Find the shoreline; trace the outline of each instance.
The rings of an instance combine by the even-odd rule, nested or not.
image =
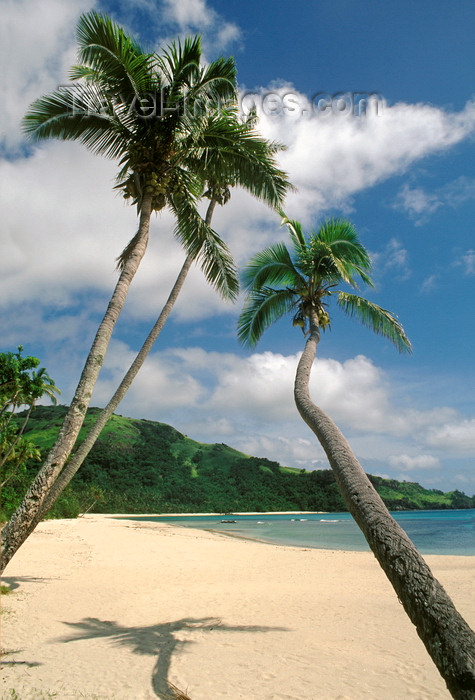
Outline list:
[[[8,650],[2,672],[5,697],[12,688],[24,700],[56,692],[58,697],[94,700],[155,700],[169,693],[168,681],[187,693],[191,700],[317,700],[393,700],[397,697],[419,700],[451,700],[447,689],[371,552],[323,550],[269,544],[160,522],[120,520],[110,515],[87,515],[75,520],[44,520],[6,568],[4,581],[13,591],[2,599],[3,646]],[[475,557],[429,555],[425,558],[469,624],[475,625],[473,589]]]
[[[162,522],[166,524],[218,533],[232,538],[247,539],[258,543],[333,551],[371,551],[368,543],[349,512],[345,511],[261,511],[255,512],[147,514],[104,514],[104,516],[134,521]],[[443,518],[452,513],[475,513],[475,509],[454,509],[449,511],[445,510],[410,510],[393,512],[393,516],[406,531],[421,554],[441,556],[475,556],[475,544],[462,533],[465,539],[461,540],[455,535],[440,542],[427,539],[427,534],[423,537],[419,526],[409,524],[415,519],[431,523],[431,516],[439,514]],[[338,522],[343,529],[338,537],[325,536],[322,531],[303,531],[300,527],[293,531],[294,537],[290,536],[290,531],[276,530],[275,526],[284,524],[288,516],[293,521],[326,522]],[[274,529],[266,527],[261,529],[252,524],[274,526]],[[444,522],[437,527],[444,529]],[[231,525],[220,527],[221,523]],[[331,520],[335,515],[339,520]],[[329,516],[324,519],[319,516]]]
[[[347,513],[350,511],[261,511],[245,512],[239,511],[217,512],[157,513],[138,513],[134,514],[126,513],[118,513],[112,514],[108,513],[96,514],[102,517],[131,517],[148,517],[161,518],[172,517],[176,518],[183,517],[224,517],[232,515],[239,516],[279,515],[297,515],[301,514],[312,515],[327,515],[335,513]],[[434,509],[426,508],[424,509],[409,509],[391,510],[388,512],[397,514],[410,513],[426,513],[443,512],[441,513],[475,511],[475,508],[464,508]],[[78,517],[85,517],[81,513]]]
[[[230,511],[225,513],[211,512],[176,513],[168,513],[152,514],[148,513],[136,514],[99,514],[105,517],[122,517],[126,518],[139,517],[168,518],[169,517],[177,518],[184,517],[216,517],[239,516],[279,515],[294,515],[305,514],[309,515],[313,514],[317,515],[329,514],[329,511],[267,511],[245,512]]]

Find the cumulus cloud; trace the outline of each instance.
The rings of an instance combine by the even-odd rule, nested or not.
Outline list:
[[[120,411],[132,415],[142,414],[174,425],[197,439],[214,441],[217,435],[248,454],[265,455],[290,466],[321,468],[326,459],[317,441],[298,415],[293,398],[293,382],[299,355],[285,355],[271,352],[255,353],[245,357],[194,347],[181,347],[153,353],[140,373]],[[311,394],[318,405],[335,420],[360,458],[383,461],[387,468],[403,471],[437,470],[441,465],[440,458],[426,453],[432,447],[462,457],[474,446],[475,420],[466,419],[449,407],[437,407],[430,410],[418,410],[410,405],[402,405],[395,399],[388,376],[365,356],[358,356],[344,362],[322,359],[315,362],[310,385]],[[133,358],[133,353],[123,344],[115,342],[106,363],[105,372],[94,395],[94,401],[105,403]]]
[[[427,444],[436,447],[446,450],[468,451],[475,452],[475,419],[466,419],[455,422],[449,422],[440,426],[430,426],[427,433]]]
[[[322,112],[290,83],[261,89],[250,95],[244,90],[242,94],[243,111],[248,111],[254,104],[260,116],[259,126],[266,136],[283,143],[289,147],[282,157],[282,163],[299,191],[289,197],[288,212],[297,211],[302,219],[302,210],[311,221],[319,211],[333,207],[351,207],[351,196],[360,191],[394,175],[404,172],[410,165],[431,154],[450,147],[472,134],[475,130],[475,102],[468,102],[460,113],[451,113],[429,105],[399,103],[391,106],[385,103],[376,108],[369,108],[364,114],[356,115],[352,109],[339,110],[332,107]]]
[[[204,386],[190,372],[182,371],[182,366],[166,353],[153,354],[148,357],[144,366],[134,381],[133,387],[127,399],[127,408],[131,414],[138,417],[148,415],[152,411],[159,415],[164,411],[172,411],[187,404],[195,406],[202,400],[206,392]],[[123,342],[115,340],[111,342],[103,372],[93,394],[92,405],[105,405],[110,398],[122,379],[125,372],[132,363],[136,354]]]
[[[239,39],[241,34],[239,27],[234,23],[227,21],[203,0],[164,0],[164,20],[171,25],[177,25],[181,33],[199,32],[204,34],[206,46],[216,50],[224,50],[231,43]]]
[[[417,470],[440,470],[442,465],[441,464],[440,459],[431,455],[424,454],[413,456],[405,454],[401,454],[399,455],[393,455],[389,456],[387,461],[391,467],[398,468],[403,471],[406,472]]]
[[[20,122],[29,104],[40,95],[53,89],[64,80],[69,68],[75,61],[76,52],[75,39],[75,26],[80,14],[93,8],[95,4],[93,0],[44,0],[40,3],[29,0],[18,0],[14,2],[2,3],[2,15],[0,49],[0,58],[3,66],[8,66],[8,70],[3,70],[0,83],[0,96],[2,108],[3,135],[1,145],[9,152],[17,154],[22,142]]]
[[[33,298],[43,307],[50,306],[57,310],[76,305],[78,296],[88,291],[101,295],[88,301],[92,311],[111,293],[117,279],[116,259],[137,229],[136,209],[126,205],[112,190],[117,169],[113,163],[90,154],[78,144],[51,142],[35,149],[30,157],[0,161],[0,178],[2,182],[0,203],[3,213],[3,229],[0,241],[0,308],[29,302]],[[127,313],[137,318],[153,318],[157,316],[184,261],[184,250],[172,236],[175,225],[171,213],[165,212],[152,217],[149,248],[131,290]],[[227,309],[215,290],[208,287],[197,264],[190,273],[176,311],[184,318],[199,319]],[[12,202],[24,202],[24,207],[12,206]],[[243,225],[251,215],[248,211],[242,221]]]
[[[93,156],[76,144],[54,142],[43,148],[37,148],[31,157],[0,162],[0,176],[3,182],[1,197],[4,214],[4,235],[1,242],[2,250],[1,259],[6,268],[0,282],[2,303],[10,303],[32,295],[40,296],[44,303],[65,305],[71,302],[70,294],[80,288],[94,287],[99,288],[110,287],[114,280],[115,259],[136,229],[135,217],[130,207],[126,210],[111,190],[115,168],[110,162]],[[12,207],[11,202],[23,202],[23,207]]]
[[[68,305],[81,290],[110,291],[115,281],[114,260],[136,230],[136,212],[112,192],[116,167],[113,163],[94,157],[78,144],[49,142],[22,157],[0,163],[4,225],[1,260],[6,265],[0,280],[0,298],[4,304],[23,303],[33,296],[60,309]],[[278,157],[300,191],[289,196],[286,211],[313,225],[317,216],[335,207],[350,208],[353,194],[401,171],[422,157],[458,142],[474,130],[475,110],[471,102],[458,114],[425,105],[383,105],[382,111],[368,110],[365,116],[315,112],[307,98],[290,85],[259,90],[260,131],[290,147]],[[56,18],[56,2],[49,0],[46,13],[55,15],[50,37],[40,45],[34,59],[22,56],[15,68],[16,78],[5,104],[23,112],[31,98],[51,89],[66,76],[66,64],[74,63],[74,26],[78,12],[91,6],[66,3]],[[128,300],[129,313],[139,318],[153,318],[157,314],[183,262],[183,251],[170,235],[173,228],[172,216],[166,213],[153,220],[150,245]],[[257,250],[286,235],[277,216],[244,192],[235,191],[229,204],[216,211],[213,224],[229,245],[239,266],[245,263]],[[175,312],[182,319],[213,317],[218,313],[232,311],[204,281],[200,268],[192,269]],[[169,1],[166,7],[170,20],[184,25],[192,21],[216,28],[222,20],[201,0],[182,4]],[[405,247],[393,239],[377,261],[403,280],[410,272]],[[283,100],[292,92],[296,114],[270,110],[270,92]],[[35,13],[26,0],[22,0],[27,32],[33,32]],[[17,5],[9,5],[9,21],[13,22],[18,13]],[[473,268],[469,250],[463,259],[467,273]],[[50,63],[51,52],[61,57],[59,62]],[[10,202],[28,202],[28,206],[12,207]],[[15,130],[11,121],[8,133],[15,139]]]

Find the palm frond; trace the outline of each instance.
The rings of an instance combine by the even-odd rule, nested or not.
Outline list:
[[[237,99],[237,70],[235,61],[233,57],[220,57],[206,66],[201,68],[199,81],[197,81],[197,85],[193,87],[190,97],[194,97],[199,93],[206,94],[209,100],[215,103],[217,107],[222,108],[229,102],[236,103]]]
[[[287,225],[292,242],[296,253],[298,257],[307,246],[307,243],[302,227],[301,223],[295,220],[290,219],[281,211],[282,218],[281,225]]]
[[[236,66],[233,58],[220,58],[205,67],[201,67],[201,43],[200,36],[187,38],[183,44],[179,40],[171,44],[166,51],[156,59],[159,72],[163,75],[167,83],[167,103],[170,108],[179,111],[181,116],[192,115],[195,119],[199,114],[216,115],[230,103],[235,105],[237,101],[236,72]]]
[[[276,244],[258,253],[248,264],[243,273],[244,286],[248,290],[243,310],[238,323],[240,341],[248,345],[254,345],[268,326],[277,318],[292,309],[297,310],[293,317],[294,325],[302,326],[304,331],[308,320],[317,312],[320,327],[324,329],[330,324],[330,318],[326,310],[326,302],[335,292],[332,288],[342,281],[357,287],[357,277],[372,286],[372,281],[369,275],[371,260],[366,250],[359,240],[354,226],[345,220],[335,219],[327,221],[307,239],[299,222],[288,218],[282,211],[282,223],[288,226],[293,247],[292,255],[284,244]],[[392,313],[357,295],[339,291],[337,299],[342,310],[350,316],[354,316],[376,333],[388,338],[401,352],[411,352],[411,345],[402,326]]]
[[[196,201],[184,192],[180,195],[172,196],[169,201],[170,205],[176,216],[177,222],[174,233],[186,250],[189,255],[199,263],[208,283],[217,289],[221,296],[225,299],[235,300],[239,292],[239,282],[235,265],[230,252],[223,240],[201,217],[196,208]]]
[[[252,347],[256,345],[265,331],[271,325],[291,310],[295,305],[295,296],[290,289],[283,289],[277,290],[270,287],[262,287],[257,290],[251,290],[248,294],[242,311],[238,320],[238,338],[242,344]]]
[[[401,352],[411,352],[412,348],[411,344],[401,324],[392,313],[373,303],[357,295],[346,293],[340,291],[338,295],[338,303],[344,312],[351,317],[356,317],[366,326],[376,333],[385,337],[391,341],[397,348]]]
[[[79,47],[79,61],[95,71],[96,75],[100,77],[103,88],[122,96],[122,100],[131,100],[133,96],[142,94],[152,89],[154,85],[152,65],[154,60],[152,54],[146,53],[138,43],[125,33],[123,29],[108,16],[94,11],[81,15],[77,27],[77,39]]]
[[[69,71],[69,77],[71,81],[82,80],[94,83],[99,84],[103,77],[101,72],[89,66],[82,64],[72,66]]]
[[[221,186],[229,185],[242,187],[259,199],[276,209],[281,206],[287,191],[291,186],[286,174],[277,165],[273,154],[279,149],[279,145],[262,138],[248,126],[240,123],[233,111],[226,111],[218,115],[184,116],[177,130],[177,141],[180,145],[180,149],[186,156],[187,165],[195,172],[200,173],[204,180],[212,181]]]
[[[284,243],[277,243],[259,252],[248,263],[243,271],[242,276],[243,287],[247,289],[256,290],[262,287],[281,286],[288,288],[298,289],[305,285],[305,280],[296,267],[287,248]]]
[[[374,286],[370,277],[362,267],[354,263],[343,251],[335,252],[332,247],[328,246],[322,246],[317,257],[318,262],[316,265],[313,259],[310,260],[310,267],[313,268],[322,281],[324,280],[329,283],[333,283],[344,282],[357,289],[359,285],[356,276],[361,277],[364,283],[372,287]]]
[[[157,64],[169,86],[176,86],[185,84],[190,86],[199,74],[199,67],[202,55],[201,42],[201,38],[198,34],[193,37],[186,37],[183,44],[180,39],[172,42],[160,55],[156,57]]]
[[[322,224],[316,233],[311,234],[307,247],[301,255],[306,262],[306,269],[310,273],[309,267],[313,265],[319,277],[334,281],[342,280],[358,289],[358,282],[356,278],[360,278],[363,283],[372,287],[373,283],[368,272],[371,268],[371,259],[365,247],[360,243],[356,229],[352,223],[344,219],[329,219]]]
[[[126,263],[135,249],[138,240],[140,235],[140,231],[137,231],[135,234],[125,247],[121,253],[116,260],[117,263],[116,268],[117,270],[122,271]]]
[[[92,152],[112,158],[116,158],[125,152],[130,133],[117,117],[112,106],[94,85],[79,85],[67,86],[41,98],[32,103],[22,122],[23,130],[34,140],[56,138],[64,140],[76,140],[87,146]]]
[[[339,240],[354,243],[361,246],[356,228],[352,222],[342,218],[328,218],[318,227],[318,235],[321,240],[329,244],[333,243]]]

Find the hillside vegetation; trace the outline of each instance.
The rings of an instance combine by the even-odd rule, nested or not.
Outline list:
[[[276,511],[282,510],[335,511],[346,510],[331,470],[306,471],[284,467],[268,459],[248,456],[224,444],[207,444],[196,442],[167,424],[113,415],[81,468],[52,511],[52,517],[70,517],[91,508],[93,512],[134,513]],[[439,509],[475,507],[475,500],[458,491],[446,493],[425,489],[417,483],[402,482],[369,476],[389,509]],[[38,406],[31,416],[26,433],[43,453],[53,444],[67,409],[62,406],[46,407]],[[2,498],[2,518],[9,518],[38,467],[38,462],[31,462],[26,469],[4,487]],[[90,408],[80,434],[82,439],[99,414],[100,409]]]

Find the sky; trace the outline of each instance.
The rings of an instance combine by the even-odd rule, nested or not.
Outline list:
[[[33,146],[23,137],[19,123],[32,100],[68,82],[68,68],[76,62],[75,27],[80,14],[93,9],[108,13],[150,49],[159,50],[175,37],[201,33],[205,60],[233,54],[237,62],[241,109],[245,113],[255,104],[259,115],[258,131],[288,147],[278,158],[297,190],[286,198],[285,211],[309,232],[328,216],[344,216],[353,222],[372,257],[375,290],[361,289],[361,293],[398,316],[413,344],[413,354],[400,356],[391,344],[333,308],[331,330],[323,333],[311,379],[312,398],[337,422],[367,472],[399,480],[416,481],[429,488],[475,493],[474,325],[475,245],[473,214],[475,206],[475,7],[472,0],[442,1],[321,0],[313,2],[194,0],[2,0],[0,183],[0,351],[14,351],[20,343],[26,352],[39,358],[62,391],[61,403],[71,401],[87,353],[117,278],[114,261],[136,230],[136,212],[113,191],[116,163],[92,155],[80,144],[52,141]],[[250,454],[306,470],[329,467],[314,435],[299,417],[293,401],[293,378],[305,337],[286,317],[270,328],[253,351],[238,345],[235,326],[243,302],[224,303],[196,268],[191,271],[180,298],[155,347],[117,413],[169,423],[196,441],[225,443]],[[185,257],[172,235],[173,217],[165,212],[153,217],[150,243],[113,336],[91,405],[105,406],[158,315]],[[240,190],[234,190],[230,202],[217,211],[212,224],[228,244],[240,269],[259,250],[288,236],[277,215]]]

